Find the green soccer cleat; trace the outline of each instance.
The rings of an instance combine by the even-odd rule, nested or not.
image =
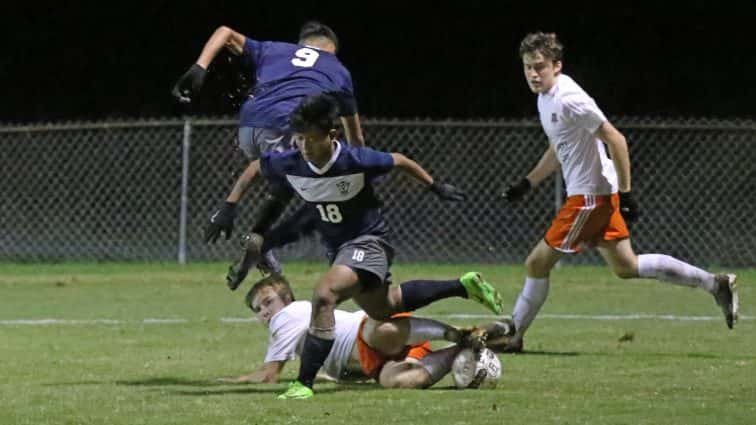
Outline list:
[[[479,273],[475,272],[468,272],[461,277],[460,281],[465,289],[467,294],[468,298],[476,301],[498,315],[503,314],[504,308],[501,294],[490,284],[485,281]]]
[[[312,389],[306,386],[299,381],[295,380],[289,384],[288,388],[286,392],[278,396],[277,399],[282,400],[294,400],[307,399],[313,397],[314,393]]]

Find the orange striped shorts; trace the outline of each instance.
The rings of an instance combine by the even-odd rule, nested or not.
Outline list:
[[[576,253],[586,248],[594,247],[601,240],[613,240],[629,238],[629,231],[625,222],[619,211],[619,197],[617,193],[610,195],[578,195],[568,197],[547,231],[544,239],[549,246],[561,252],[568,253]]]
[[[432,352],[430,343],[426,341],[416,345],[410,346],[406,346],[404,351],[394,356],[386,356],[369,346],[363,339],[363,327],[368,317],[365,317],[360,326],[357,339],[357,345],[360,363],[363,373],[370,378],[377,379],[379,373],[386,362],[391,361],[400,361],[408,357],[416,359],[421,359]],[[409,317],[412,313],[399,313],[392,316],[394,318]]]

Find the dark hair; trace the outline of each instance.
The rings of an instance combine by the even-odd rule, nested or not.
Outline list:
[[[268,287],[272,288],[281,298],[284,304],[288,305],[295,300],[293,292],[287,279],[283,275],[277,274],[272,274],[255,283],[245,296],[245,305],[252,310],[255,311],[253,307],[253,301],[258,292],[264,288]]]
[[[337,127],[335,123],[339,115],[339,106],[335,99],[330,95],[321,92],[321,94],[311,95],[303,99],[301,103],[296,107],[290,116],[289,123],[291,129],[296,132],[306,132],[315,129],[326,133]]]
[[[563,56],[563,46],[555,33],[544,33],[539,31],[534,33],[527,34],[520,44],[519,52],[521,59],[524,54],[528,53],[532,54],[537,52],[542,54],[547,59],[554,61],[561,61]]]
[[[338,52],[339,44],[338,38],[334,31],[328,26],[317,21],[307,21],[301,28],[299,34],[299,42],[302,43],[307,39],[315,37],[324,37],[332,41]]]

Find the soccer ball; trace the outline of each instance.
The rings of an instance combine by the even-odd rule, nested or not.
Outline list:
[[[502,373],[502,369],[500,361],[496,354],[488,348],[481,349],[477,355],[472,349],[466,348],[461,351],[455,358],[452,367],[452,376],[456,387],[461,389],[468,388],[495,388]]]

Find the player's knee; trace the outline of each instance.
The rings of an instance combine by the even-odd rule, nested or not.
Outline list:
[[[549,273],[548,261],[540,256],[532,254],[526,258],[525,265],[529,276],[534,277],[540,277],[544,275]]]
[[[334,309],[338,302],[338,298],[336,294],[328,288],[316,288],[313,294],[312,301],[312,306],[313,310],[323,310]]]
[[[401,329],[392,322],[381,322],[376,324],[371,336],[370,341],[366,341],[369,345],[386,356],[392,356],[400,353],[405,349],[406,334],[402,334]]]

